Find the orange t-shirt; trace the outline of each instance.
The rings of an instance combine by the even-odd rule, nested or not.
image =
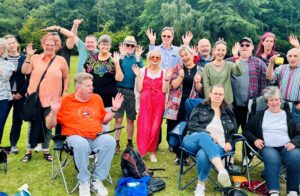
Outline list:
[[[75,97],[75,92],[69,95],[62,98],[61,107],[57,115],[57,123],[62,124],[62,135],[78,135],[86,138],[95,139],[98,132],[102,132],[102,125],[103,119],[106,113],[103,102],[100,96],[96,94],[92,94],[91,99],[86,102],[82,102],[78,101]]]

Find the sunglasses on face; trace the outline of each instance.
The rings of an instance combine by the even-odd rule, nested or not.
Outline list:
[[[127,47],[135,48],[135,45],[129,44],[125,44],[126,48]]]
[[[158,56],[151,56],[150,59],[153,60],[160,60],[162,58]]]
[[[252,45],[250,44],[242,44],[239,46],[244,47],[250,47]]]
[[[170,38],[172,37],[169,35],[162,35],[163,38],[167,38],[165,37]]]

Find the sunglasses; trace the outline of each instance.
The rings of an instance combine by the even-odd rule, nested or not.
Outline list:
[[[127,47],[135,48],[135,45],[129,44],[125,44],[126,48]]]
[[[167,38],[165,37],[170,38],[172,37],[169,35],[162,35],[163,38]]]
[[[158,56],[151,56],[150,59],[153,60],[160,60],[162,58]]]
[[[252,45],[250,44],[242,44],[239,46],[244,47],[250,47]]]

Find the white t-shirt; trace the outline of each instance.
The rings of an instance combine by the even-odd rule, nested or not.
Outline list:
[[[211,122],[207,125],[206,130],[217,137],[218,139],[218,144],[224,148],[225,146],[225,138],[224,131],[220,117],[218,117],[214,116]]]

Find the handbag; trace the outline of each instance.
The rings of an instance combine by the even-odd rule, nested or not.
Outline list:
[[[56,56],[54,56],[49,63],[40,80],[39,84],[38,84],[36,92],[33,93],[26,97],[24,103],[22,107],[22,110],[20,114],[22,120],[27,121],[31,121],[35,119],[39,109],[40,109],[41,105],[39,97],[39,91],[40,85],[45,76],[48,69],[54,60]]]

